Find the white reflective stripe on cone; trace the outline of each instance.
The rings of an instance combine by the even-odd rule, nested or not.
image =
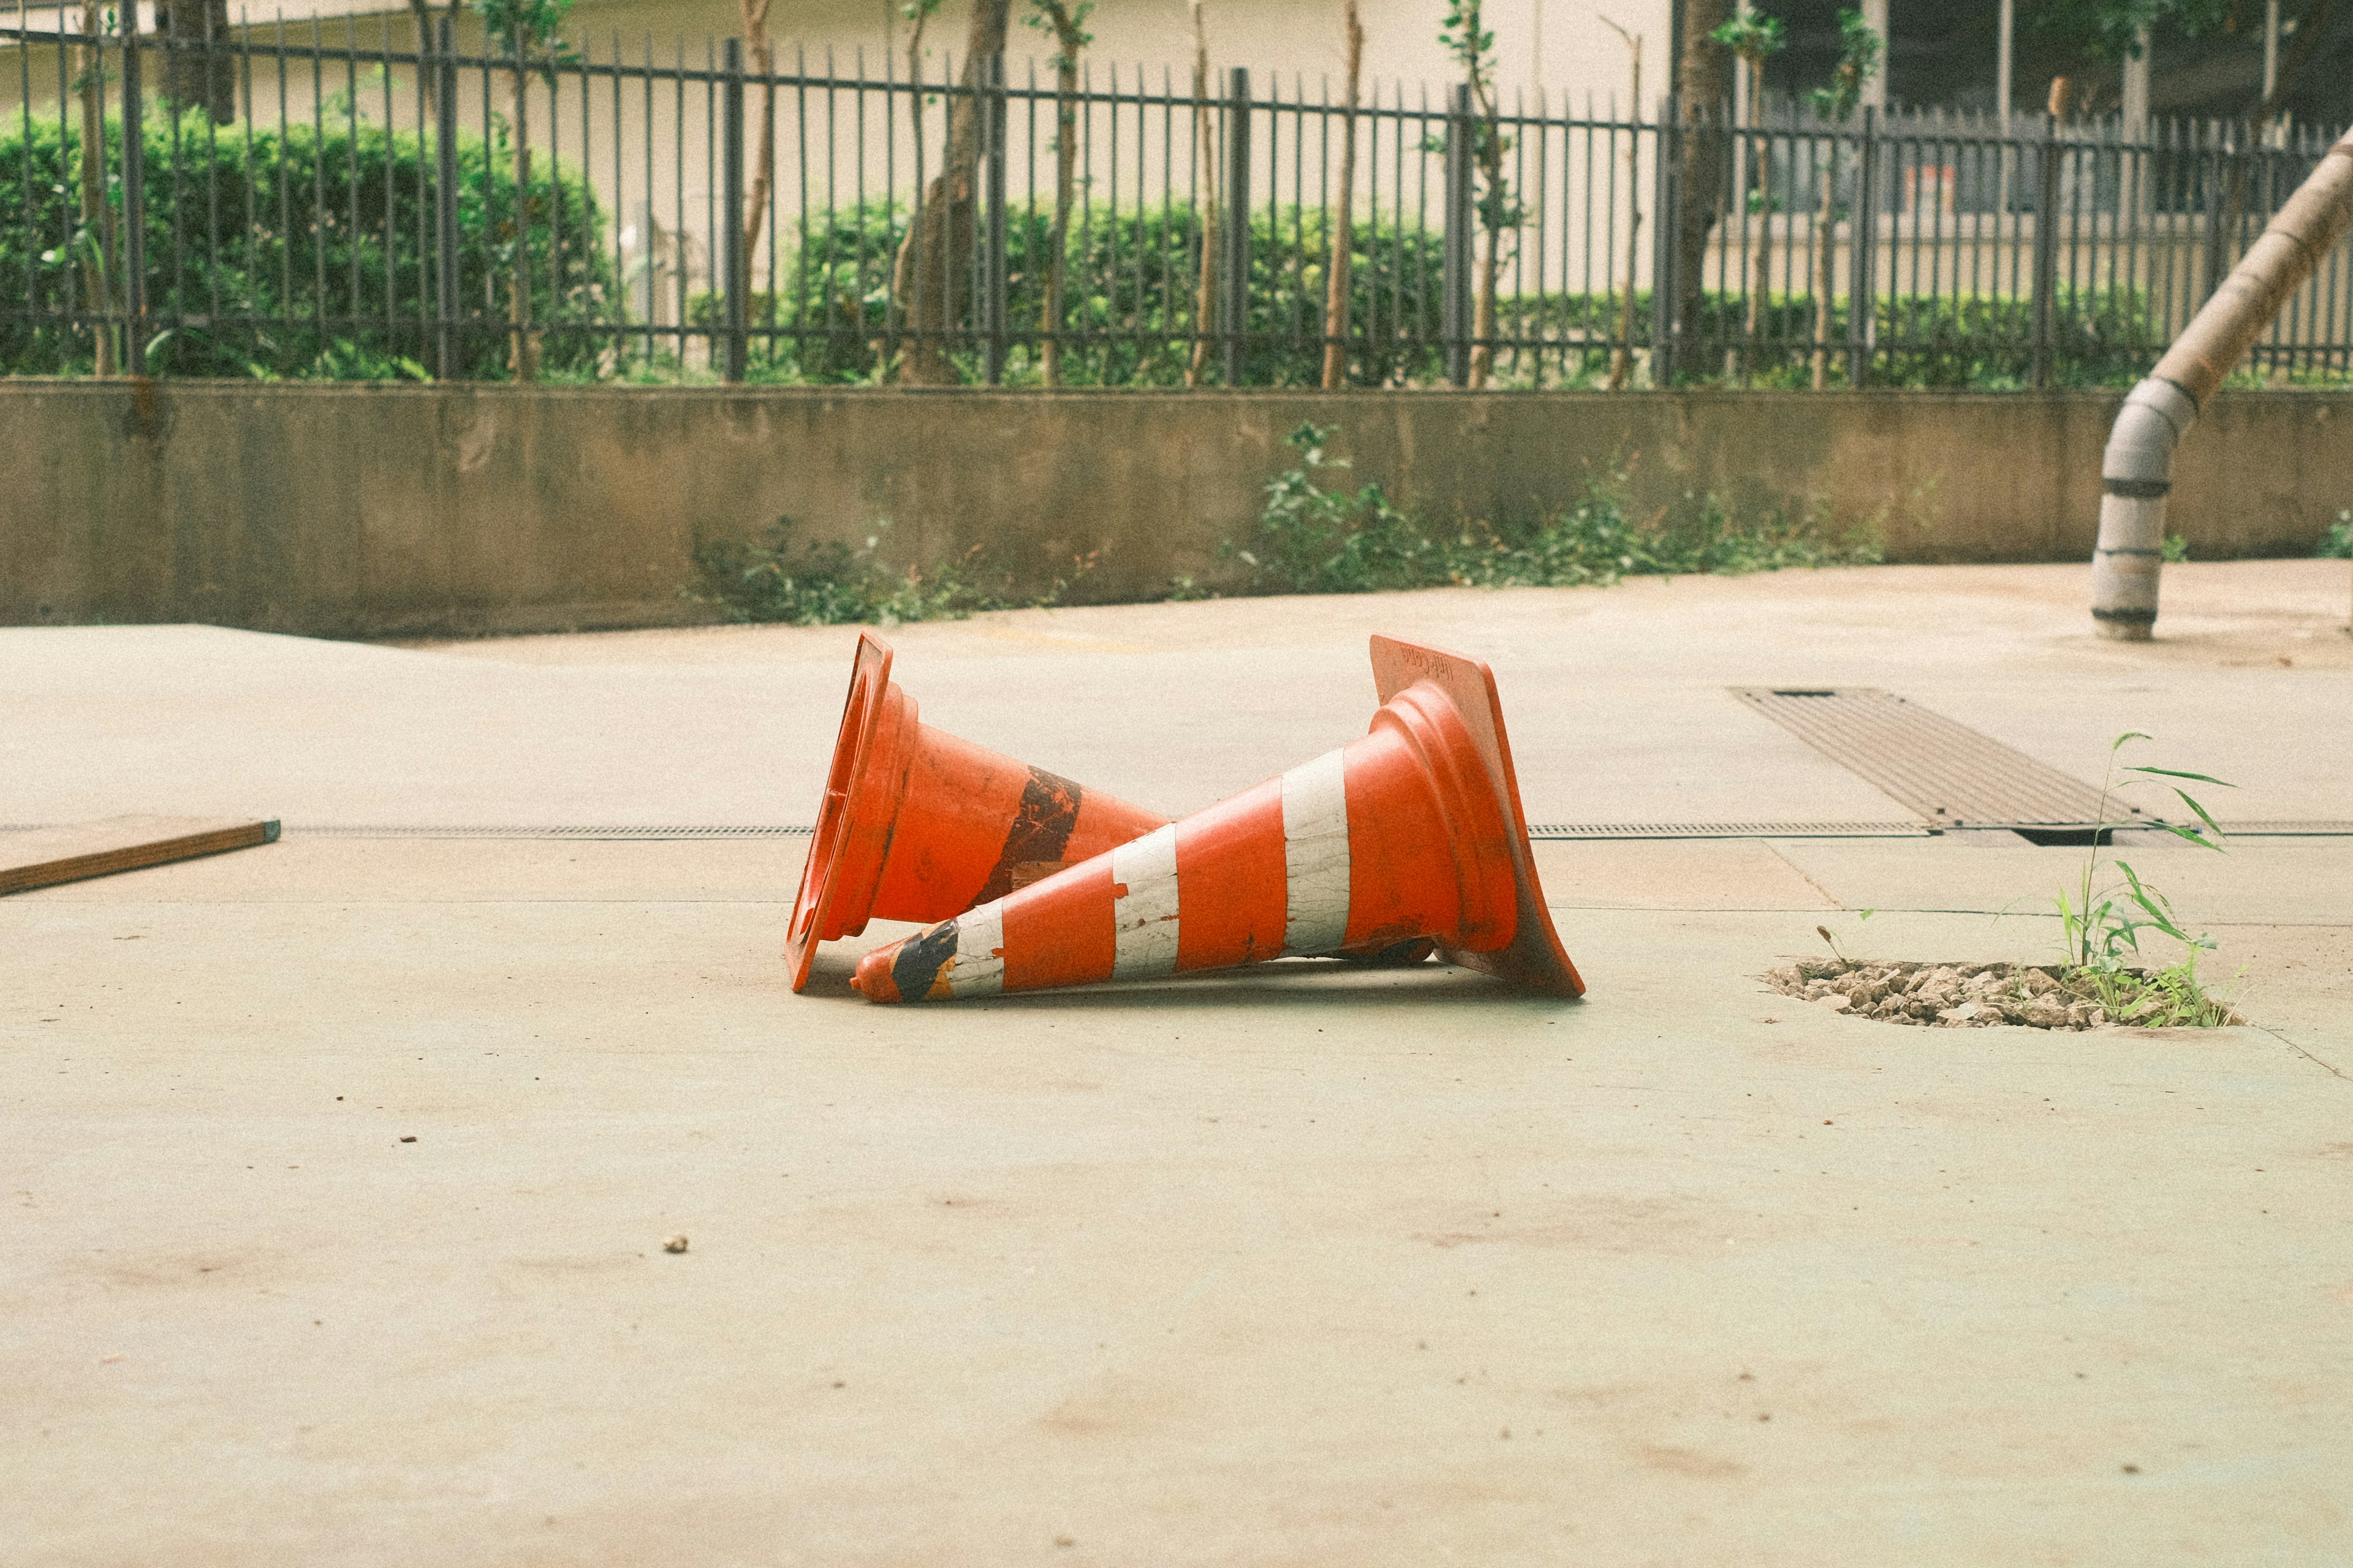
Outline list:
[[[1283,773],[1281,784],[1286,879],[1286,921],[1283,949],[1287,953],[1319,954],[1344,947],[1349,910],[1350,860],[1343,752],[1335,751]]]
[[[1172,824],[1112,851],[1112,879],[1113,883],[1114,957],[1112,978],[1155,977],[1173,973],[1179,950],[1179,912],[1176,828]]]
[[[951,995],[959,998],[1001,994],[1005,971],[1002,900],[992,900],[957,917],[957,941],[955,955],[943,973]]]

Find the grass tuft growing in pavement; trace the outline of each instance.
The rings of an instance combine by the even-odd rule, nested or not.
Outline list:
[[[2203,990],[2194,973],[2194,958],[2168,969],[1994,963],[1927,963],[1839,959],[1801,963],[1770,971],[1763,978],[1774,991],[1850,1016],[1910,1026],[1982,1027],[2006,1025],[2076,1032],[2113,1025],[2144,1027],[2217,1027],[2242,1023],[2228,1004]]]

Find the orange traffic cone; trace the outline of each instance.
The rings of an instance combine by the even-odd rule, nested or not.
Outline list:
[[[893,651],[878,638],[861,634],[843,717],[790,925],[786,954],[795,992],[807,984],[817,943],[862,932],[871,918],[934,922],[1005,894],[1019,884],[1083,860],[1162,827],[1168,818],[919,723],[916,703],[890,679]]]
[[[1216,805],[865,956],[854,984],[873,1001],[941,1000],[1238,965],[1288,954],[1324,954],[1431,939],[1447,959],[1557,995],[1578,996],[1585,988],[1551,925],[1535,872],[1493,673],[1479,661],[1388,637],[1374,637],[1371,651],[1381,707],[1365,738]]]

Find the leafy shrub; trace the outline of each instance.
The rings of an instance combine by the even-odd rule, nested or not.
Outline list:
[[[1348,462],[1327,453],[1328,432],[1307,424],[1287,439],[1300,454],[1297,464],[1269,480],[1265,507],[1250,537],[1228,546],[1227,554],[1244,567],[1243,590],[1258,594],[1362,592],[1440,584],[1566,586],[1612,583],[1625,576],[1702,573],[1733,574],[1797,566],[1874,563],[1883,558],[1880,543],[1868,530],[1839,533],[1821,514],[1773,511],[1737,517],[1717,497],[1685,494],[1681,503],[1647,519],[1634,516],[1624,470],[1590,481],[1582,498],[1563,511],[1517,525],[1478,521],[1452,531],[1434,530],[1392,505],[1377,483],[1350,490],[1330,481]]]
[[[313,126],[215,125],[197,110],[177,120],[159,110],[144,121],[146,296],[155,341],[148,363],[156,374],[246,377],[421,374],[432,353],[432,140],[361,121]],[[516,192],[504,127],[494,122],[491,140],[461,132],[458,148],[460,280],[477,326],[461,336],[464,376],[491,379],[506,374],[508,282],[520,242],[531,264],[533,321],[545,331],[543,362],[551,371],[595,369],[602,348],[597,337],[562,327],[617,319],[618,292],[595,191],[583,176],[538,155],[528,189],[528,220],[518,234]],[[29,195],[30,212],[12,206],[0,225],[0,297],[38,311],[84,310],[82,258],[96,253],[100,238],[80,226],[81,145],[78,120],[0,122],[0,190]],[[71,374],[91,367],[92,334],[17,319],[0,322],[0,374]],[[105,132],[106,182],[118,227],[122,204],[122,124],[111,119]],[[399,325],[385,326],[388,300]]]
[[[2337,519],[2323,536],[2316,552],[2320,558],[2337,559],[2353,559],[2353,510],[2341,510]]]
[[[857,550],[837,541],[797,541],[795,520],[784,516],[757,542],[721,540],[701,545],[693,557],[702,575],[702,587],[687,592],[697,602],[723,605],[737,622],[821,626],[867,623],[886,626],[939,618],[959,618],[980,610],[1006,607],[1002,600],[980,589],[971,578],[976,552],[929,574],[887,566],[878,555],[886,522]]]
[[[1181,385],[1191,359],[1201,233],[1198,214],[1187,202],[1140,208],[1084,203],[1073,211],[1066,251],[1064,382],[1073,385]],[[876,202],[818,212],[779,227],[780,258],[748,303],[755,350],[810,382],[858,382],[877,377],[878,348],[889,342],[892,272],[909,215],[902,204]],[[1367,385],[1435,377],[1441,367],[1437,349],[1411,342],[1435,335],[1440,318],[1443,238],[1417,226],[1359,222],[1353,226],[1352,331],[1364,341],[1352,356],[1351,380]],[[1251,300],[1243,379],[1248,384],[1320,384],[1327,231],[1317,208],[1253,214]],[[1008,380],[1034,380],[1052,225],[1051,206],[1017,208],[1008,217],[1007,248]],[[706,293],[692,300],[691,320],[713,328],[723,320],[720,299]],[[978,347],[955,352],[969,380],[980,380]],[[1209,379],[1220,379],[1221,343],[1212,341]],[[965,332],[977,330],[967,296],[958,313]]]
[[[2031,298],[1894,295],[1875,300],[1870,384],[1907,390],[2021,391],[2032,386],[2035,308]],[[1810,387],[1816,303],[1811,294],[1773,294],[1760,310],[1756,343],[1747,344],[1745,297],[1732,294],[1704,295],[1697,328],[1676,369],[1678,384],[1704,384],[1728,380],[1763,388]],[[2118,287],[2065,292],[2053,303],[2050,371],[2051,384],[2065,387],[2127,384],[2139,375],[2166,342],[2145,291]],[[1847,385],[1851,300],[1839,297],[1830,311],[1827,352],[1830,384]],[[1634,342],[1646,349],[1652,340],[1649,290],[1637,290]],[[1550,308],[1570,321],[1594,319],[1583,296],[1564,296]],[[1740,374],[1726,374],[1727,355],[1736,356]],[[1498,307],[1508,321],[1512,306],[1508,300]]]
[[[1068,245],[1063,378],[1071,385],[1181,385],[1191,360],[1201,225],[1189,203],[1132,208],[1084,203],[1073,213]],[[908,216],[903,205],[879,202],[815,212],[779,228],[779,258],[749,302],[755,350],[782,378],[823,383],[880,380],[891,340],[891,277]],[[1909,389],[2019,390],[2032,384],[2034,305],[2029,298],[1885,297],[1875,301],[1873,384]],[[1350,382],[1356,385],[1430,384],[1442,380],[1442,235],[1383,220],[1353,226]],[[1254,212],[1246,385],[1318,385],[1329,230],[1322,208]],[[1581,384],[1602,377],[1625,316],[1623,291],[1507,293],[1498,300],[1498,337],[1544,340],[1542,348],[1498,349],[1499,385]],[[1704,295],[1699,321],[1675,377],[1682,385],[1725,381],[1729,353],[1746,384],[1790,388],[1810,385],[1815,302],[1809,293],[1774,294],[1763,304],[1752,349],[1742,295]],[[2163,340],[2145,292],[2114,288],[2068,292],[2054,303],[2050,375],[2057,385],[2099,385],[2136,376]],[[1012,211],[1008,224],[1007,381],[1034,380],[1052,213],[1042,206]],[[1830,380],[1846,384],[1849,302],[1837,300],[1830,316]],[[1646,354],[1653,341],[1651,290],[1634,290],[1631,346]],[[723,318],[719,297],[703,293],[691,305],[694,324],[715,328]],[[976,344],[953,353],[969,381],[982,379]],[[1208,378],[1222,380],[1223,342],[1212,338]],[[961,331],[978,330],[967,298],[958,312]]]

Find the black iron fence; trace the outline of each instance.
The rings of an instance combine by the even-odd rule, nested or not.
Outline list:
[[[0,373],[1104,384],[1898,385],[2002,388],[2126,381],[2146,370],[2329,145],[2327,132],[2169,121],[2128,136],[2119,125],[1870,111],[1833,125],[1779,103],[1734,124],[1659,105],[1640,113],[1378,87],[1353,110],[1319,89],[1230,70],[1202,85],[1136,70],[1009,76],[1004,61],[806,60],[751,68],[739,46],[607,42],[512,56],[394,22],[253,26],[202,39],[35,29],[1,29],[0,231]],[[2353,375],[2353,270],[2340,249],[2294,298],[2254,356],[2259,374],[2307,382]],[[1345,286],[1331,283],[1345,226]]]

